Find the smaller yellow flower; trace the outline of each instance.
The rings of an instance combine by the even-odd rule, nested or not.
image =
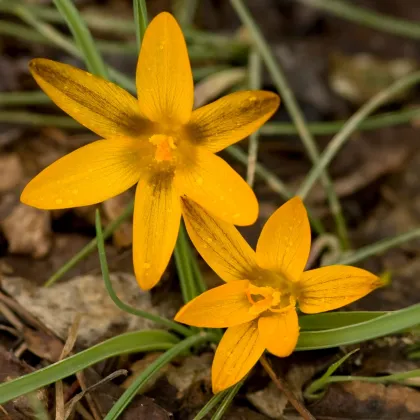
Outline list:
[[[378,277],[360,268],[337,265],[304,271],[310,251],[311,233],[306,210],[300,198],[295,197],[279,208],[264,225],[255,253],[234,226],[212,216],[203,208],[187,199],[183,199],[183,214],[190,237],[198,251],[212,268],[227,284],[217,287],[202,294],[183,307],[174,318],[178,321],[192,326],[214,328],[228,328],[217,349],[212,368],[213,391],[217,393],[233,385],[242,379],[259,359],[266,349],[276,356],[285,357],[293,352],[299,336],[299,329],[296,302],[302,312],[314,314],[339,308],[361,298],[382,284]]]

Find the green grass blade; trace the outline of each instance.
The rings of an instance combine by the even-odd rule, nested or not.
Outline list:
[[[79,262],[92,252],[96,250],[98,243],[97,238],[94,238],[66,263],[55,273],[51,276],[45,284],[46,287],[50,286],[58,280]],[[103,232],[104,240],[111,236],[118,227],[126,220],[132,215],[134,208],[134,201],[132,201],[117,218],[110,223]]]
[[[296,349],[297,351],[302,350],[309,350],[329,348],[352,344],[400,332],[405,329],[413,327],[420,324],[420,304],[416,304],[400,310],[391,312],[368,321],[361,323],[344,327],[318,331],[304,331],[300,334]]]
[[[221,420],[228,409],[234,398],[239,391],[244,382],[244,378],[243,380],[239,382],[235,385],[228,389],[224,395],[223,401],[221,403],[214,415],[212,416],[212,420]]]
[[[367,131],[404,124],[408,123],[419,118],[420,116],[420,108],[413,108],[411,109],[405,109],[397,111],[382,113],[368,118],[359,124],[358,129],[359,130]],[[346,120],[336,120],[338,121],[309,123],[308,128],[311,133],[315,135],[333,135],[340,131],[346,122]],[[296,127],[290,123],[272,122],[268,122],[260,128],[261,134],[268,135],[294,135],[298,134]]]
[[[106,288],[109,295],[115,304],[122,310],[126,312],[152,321],[175,331],[184,336],[189,336],[193,334],[191,329],[166,318],[138,309],[132,307],[126,304],[119,299],[113,288],[109,273],[105,249],[103,232],[102,231],[99,208],[98,210],[97,208],[95,216],[95,222],[97,238],[98,251],[101,269]]]
[[[313,167],[303,181],[298,193],[303,199],[307,196],[315,182],[321,177],[327,167],[331,162],[343,145],[356,130],[361,122],[370,114],[381,106],[385,104],[396,95],[403,91],[420,82],[420,72],[416,72],[402,78],[387,88],[377,94],[367,102],[348,120],[340,131],[333,138],[327,146],[318,162]]]
[[[64,18],[85,60],[87,67],[91,73],[102,77],[106,79],[108,78],[108,74],[107,69],[95,44],[89,30],[72,1],[70,0],[54,0],[55,5]]]
[[[123,334],[105,341],[90,348],[44,368],[6,383],[0,384],[0,405],[10,400],[38,389],[74,374],[94,364],[113,356],[137,352],[160,351],[172,348],[179,340],[172,334],[166,331],[152,330],[146,331],[134,332]]]
[[[135,379],[129,387],[114,405],[108,414],[106,415],[105,420],[116,420],[134,397],[151,378],[163,367],[180,354],[190,349],[191,347],[199,345],[208,341],[212,341],[214,337],[211,333],[200,333],[183,340],[175,345],[152,363],[138,376]]]
[[[184,224],[181,223],[174,254],[182,293],[184,302],[188,302],[200,294],[200,292],[195,282],[192,266],[190,261],[192,256],[190,249],[189,251],[190,246]]]
[[[420,40],[420,25],[415,22],[407,20],[399,19],[359,7],[351,2],[350,0],[345,1],[341,0],[299,0],[304,4],[324,10],[334,15],[348,20],[360,25],[362,25],[395,35],[402,36],[414,39]]]
[[[201,420],[209,414],[219,403],[226,395],[228,391],[229,390],[226,390],[214,395],[196,415],[193,420]]]
[[[138,50],[140,50],[141,45],[146,29],[148,25],[148,18],[146,2],[145,0],[133,0],[133,7],[135,26],[136,38]]]
[[[263,59],[286,108],[296,126],[303,144],[310,158],[314,165],[318,166],[320,155],[315,141],[309,130],[303,113],[299,106],[294,94],[289,85],[283,71],[278,64],[267,42],[264,38],[258,26],[242,0],[231,0],[231,3],[244,25],[248,29],[257,50]],[[331,211],[336,223],[337,233],[343,248],[348,248],[348,234],[340,203],[327,172],[325,167],[321,177],[322,183],[326,191]]]
[[[248,152],[247,173],[247,181],[251,188],[253,187],[255,175],[256,165],[258,159],[259,129],[250,135],[249,140]],[[249,73],[249,90],[257,90],[261,89],[262,75],[262,67],[261,58],[257,51],[251,50],[249,57],[248,71]]]
[[[329,366],[325,373],[319,378],[312,382],[306,389],[304,393],[305,397],[309,399],[317,399],[322,396],[322,392],[320,395],[320,391],[327,385],[329,379],[334,372],[350,357],[356,352],[360,349],[354,349],[354,350],[346,354],[336,362]]]
[[[378,255],[392,248],[402,245],[407,242],[414,239],[420,238],[420,228],[418,228],[410,231],[397,236],[379,241],[373,244],[368,245],[350,253],[350,254],[340,258],[335,264],[350,265],[357,263],[370,257],[374,255]]]
[[[313,331],[331,329],[344,327],[368,321],[387,314],[389,312],[377,311],[353,311],[351,312],[334,312],[300,316],[299,319],[299,325],[302,331],[306,330],[309,331]]]

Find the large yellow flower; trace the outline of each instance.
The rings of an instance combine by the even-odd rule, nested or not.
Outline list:
[[[223,220],[239,225],[252,224],[257,218],[258,204],[253,192],[239,175],[223,160],[213,154],[244,138],[257,129],[274,113],[279,104],[279,97],[274,93],[262,91],[244,91],[231,94],[193,112],[193,80],[185,40],[175,19],[169,13],[161,13],[151,22],[145,34],[137,66],[136,81],[138,100],[114,84],[71,66],[45,59],[34,59],[30,64],[31,71],[38,84],[58,106],[75,119],[104,139],[85,146],[62,158],[45,169],[26,186],[21,197],[22,202],[41,209],[58,209],[95,204],[119,194],[138,183],[135,200],[133,247],[135,273],[141,287],[148,290],[157,283],[166,267],[175,244],[181,216],[181,197],[189,197]]]
[[[337,265],[304,271],[310,250],[311,234],[307,213],[300,198],[295,197],[279,208],[265,224],[254,252],[233,225],[215,218],[204,209],[191,201],[183,200],[183,210],[188,232],[195,246],[212,269],[227,283],[204,293],[185,305],[174,318],[178,321],[196,327],[228,328],[217,349],[213,363],[212,372],[213,391],[217,393],[240,381],[259,359],[265,349],[277,356],[284,357],[292,354],[297,342],[299,330],[296,302],[301,311],[312,314],[336,309],[363,297],[381,284],[378,277],[360,268]]]

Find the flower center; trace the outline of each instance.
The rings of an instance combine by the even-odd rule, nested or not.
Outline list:
[[[296,304],[295,298],[287,291],[283,293],[272,287],[267,286],[259,287],[251,284],[248,288],[246,292],[247,297],[252,306],[249,310],[251,314],[260,314],[265,311],[269,310],[273,312],[283,312]]]
[[[172,161],[174,157],[174,151],[177,147],[175,144],[174,137],[163,134],[157,134],[153,135],[149,138],[149,142],[155,146],[155,154],[154,159],[158,162],[168,161]]]

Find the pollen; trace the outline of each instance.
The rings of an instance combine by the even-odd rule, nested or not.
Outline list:
[[[150,137],[148,141],[156,147],[154,159],[158,162],[169,161],[173,160],[173,153],[176,148],[175,142],[173,137],[161,134],[157,134]]]

